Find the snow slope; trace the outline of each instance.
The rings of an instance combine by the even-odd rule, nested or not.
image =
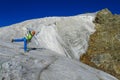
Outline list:
[[[93,14],[83,14],[74,16],[66,17],[49,17],[38,19],[29,20],[24,22],[1,28],[0,29],[0,76],[0,80],[117,80],[116,78],[104,72],[90,67],[80,62],[79,63],[79,58],[81,54],[82,54],[87,50],[88,46],[89,36],[93,33],[95,32],[93,21],[95,17],[95,13],[91,13]],[[28,47],[32,49],[30,52],[23,54],[23,43],[12,43],[10,42],[12,38],[19,38],[23,37],[26,33],[27,29],[29,29],[36,30],[37,34],[36,34],[35,38],[33,38],[32,42],[28,44]]]
[[[85,52],[88,46],[88,42],[90,34],[94,33],[95,29],[94,28],[94,24],[92,22],[94,19],[95,15],[93,14],[87,14],[85,15],[84,14],[80,15],[71,17],[51,17],[39,19],[31,20],[23,22],[18,24],[12,25],[8,27],[1,28],[0,33],[1,36],[0,37],[2,40],[5,40],[9,42],[11,38],[19,38],[24,36],[28,28],[35,30],[36,30],[37,34],[36,36],[37,38],[37,44],[36,42],[37,47],[49,49],[54,51],[58,53],[59,54],[70,57],[75,59],[79,59],[79,56]],[[4,37],[4,34],[6,34],[6,37]]]

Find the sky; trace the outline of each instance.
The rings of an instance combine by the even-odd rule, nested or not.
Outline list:
[[[107,8],[114,14],[120,14],[120,0],[0,0],[0,27],[7,26],[17,23],[27,20],[39,18],[49,17],[56,16],[72,16],[85,13],[92,13],[98,11],[102,9]]]

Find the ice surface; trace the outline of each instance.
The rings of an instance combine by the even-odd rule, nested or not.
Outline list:
[[[38,19],[29,20],[24,22],[5,27],[0,28],[0,76],[0,80],[119,80],[114,77],[102,71],[95,69],[84,64],[79,61],[80,54],[84,54],[88,47],[89,36],[95,32],[93,21],[96,13],[91,13],[93,14],[83,14],[75,16],[65,17],[49,17]],[[33,48],[30,52],[26,53],[24,53],[23,48],[23,43],[11,43],[11,39],[14,38],[19,38],[24,37],[28,28],[34,30],[36,30],[37,34],[36,35],[28,45],[29,48]]]

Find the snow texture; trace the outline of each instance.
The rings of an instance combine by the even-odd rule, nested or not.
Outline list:
[[[90,13],[88,14],[83,14],[74,16],[66,17],[49,17],[37,19],[30,20],[19,23],[12,25],[0,28],[0,80],[118,80],[118,79],[104,72],[93,68],[87,65],[80,62],[79,59],[80,55],[85,53],[88,47],[89,36],[95,32],[93,21],[95,17],[96,13]],[[11,43],[11,39],[14,38],[23,38],[27,31],[27,29],[34,30],[37,32],[33,39],[32,39],[31,43],[28,44],[28,48],[31,49],[28,53],[24,53],[23,48],[23,43]]]

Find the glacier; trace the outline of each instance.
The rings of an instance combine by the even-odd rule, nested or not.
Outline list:
[[[80,62],[79,59],[81,55],[85,53],[89,45],[88,44],[90,35],[94,33],[95,31],[95,26],[93,22],[94,18],[95,20],[96,13],[88,13],[86,14],[82,14],[74,16],[64,17],[48,17],[37,19],[28,20],[20,23],[18,23],[0,28],[0,80],[118,80],[118,79],[111,75],[102,71],[98,70]],[[29,49],[30,47],[31,49],[28,53],[24,53],[23,48],[23,43],[11,43],[11,39],[14,38],[19,38],[23,37],[26,33],[28,28],[36,31],[37,33],[30,43],[28,45]]]

